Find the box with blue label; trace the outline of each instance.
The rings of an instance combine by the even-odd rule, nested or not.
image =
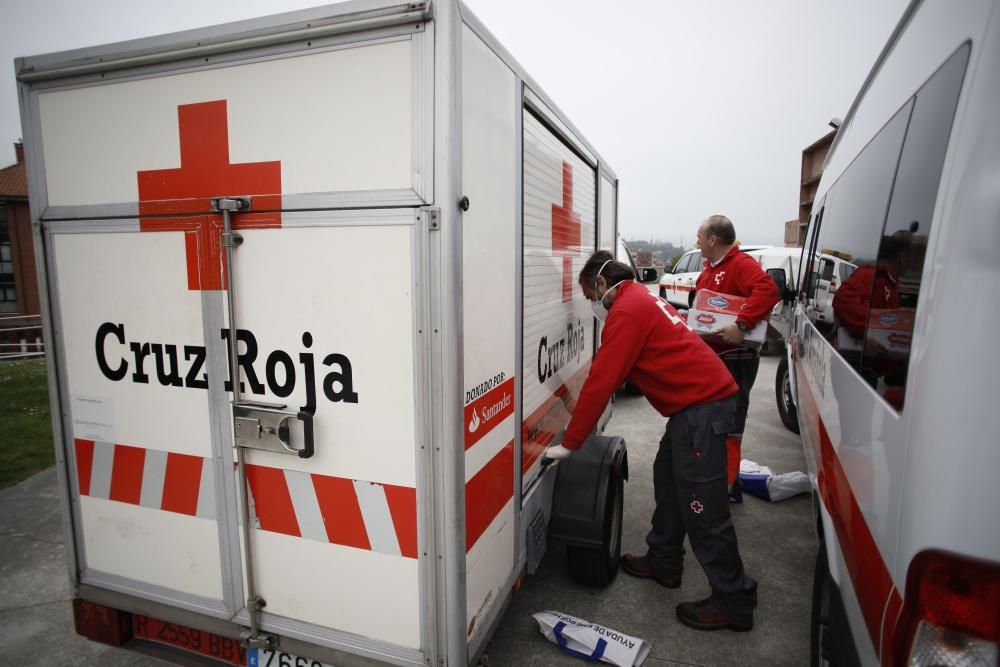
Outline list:
[[[719,293],[703,289],[697,292],[692,308],[689,310],[687,319],[688,327],[709,341],[721,341],[721,337],[714,332],[736,321],[749,298]],[[747,332],[744,341],[744,346],[756,349],[761,347],[765,340],[767,329],[767,319],[759,322]]]

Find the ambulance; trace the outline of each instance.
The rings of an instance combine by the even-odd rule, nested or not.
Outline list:
[[[598,324],[575,279],[594,250],[615,248],[619,181],[609,165],[479,21],[458,1],[361,0],[236,23],[16,61],[48,356],[49,385],[76,631],[86,637],[187,661],[200,657],[234,665],[336,664],[463,665],[478,660],[521,578],[535,570],[551,539],[566,543],[570,573],[585,585],[605,585],[617,572],[627,454],[622,439],[595,434],[578,455],[556,465],[543,466],[545,447],[559,443],[598,345]]]
[[[1000,486],[997,482],[1000,460],[995,416],[1000,365],[995,354],[1000,313],[993,302],[999,284],[1000,208],[1000,86],[1000,2],[925,0],[908,6],[850,109],[829,153],[809,222],[798,280],[790,298],[794,311],[787,356],[779,369],[778,398],[799,427],[814,491],[819,539],[813,593],[811,665],[997,666],[1000,657]],[[827,303],[817,298],[820,252],[849,258],[854,267],[832,298],[833,322],[819,318]]]

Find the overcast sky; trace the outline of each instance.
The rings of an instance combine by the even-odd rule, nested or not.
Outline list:
[[[827,121],[843,116],[907,4],[906,0],[633,0],[467,0],[468,5],[605,158],[620,178],[620,230],[626,238],[656,239],[691,245],[699,221],[716,212],[732,217],[742,242],[782,244],[784,221],[797,217],[801,150],[828,131]],[[0,166],[14,162],[13,144],[21,135],[13,62],[15,57],[96,45],[318,5],[316,0],[39,0],[0,0]]]

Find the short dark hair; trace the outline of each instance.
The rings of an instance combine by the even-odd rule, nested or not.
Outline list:
[[[713,215],[705,220],[705,229],[706,237],[714,235],[724,244],[729,245],[735,242],[736,238],[735,228],[731,220],[724,216],[720,215]]]
[[[595,285],[598,273],[605,278],[609,286],[624,280],[633,280],[635,276],[630,266],[615,260],[611,252],[606,250],[599,250],[590,257],[580,272],[578,282],[589,286]]]
[[[913,241],[913,234],[907,230],[896,230],[892,235],[883,236],[880,243],[879,252],[879,259],[893,260],[910,251]]]

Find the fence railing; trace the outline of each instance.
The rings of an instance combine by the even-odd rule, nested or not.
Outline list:
[[[0,317],[0,361],[41,357],[45,355],[42,331],[41,318],[38,314],[30,316],[12,316]]]

